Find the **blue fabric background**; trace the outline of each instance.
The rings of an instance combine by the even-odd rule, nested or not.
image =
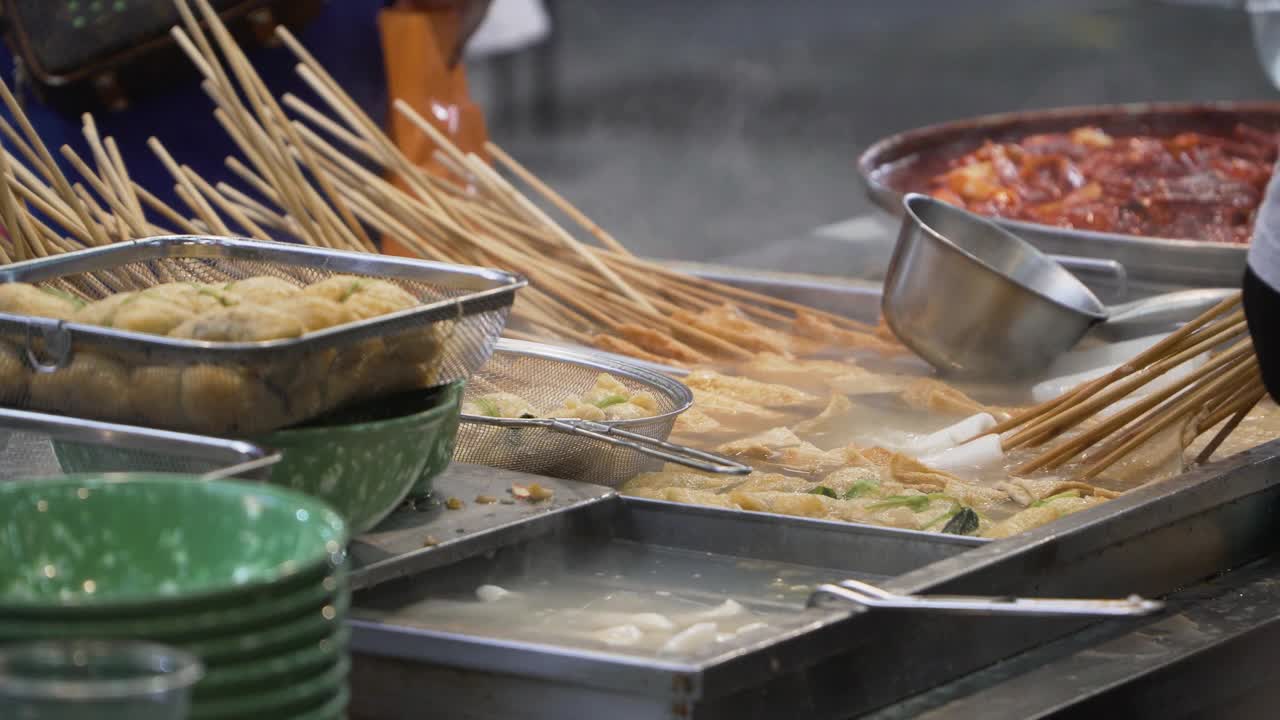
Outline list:
[[[116,138],[134,179],[171,203],[178,203],[170,176],[146,146],[148,136],[158,137],[180,163],[189,164],[211,182],[226,180],[244,188],[224,166],[224,158],[235,149],[212,115],[213,105],[196,83],[135,101],[129,109],[115,113],[99,113],[94,116],[102,133]],[[381,48],[376,19],[384,0],[330,0],[321,15],[303,30],[299,37],[363,108],[380,123],[386,118],[387,101]],[[66,143],[74,147],[84,158],[88,156],[79,118],[57,113],[29,98],[25,109],[53,154],[61,160],[57,148]],[[319,101],[294,72],[295,59],[286,48],[256,49],[251,56],[268,86],[276,91],[277,97],[288,90],[320,107]],[[0,55],[0,70],[8,83],[13,77],[13,59],[6,49]]]

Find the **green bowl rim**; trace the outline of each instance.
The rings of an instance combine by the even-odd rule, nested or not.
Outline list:
[[[288,720],[329,720],[333,718],[346,717],[341,713],[348,708],[351,698],[351,692],[347,684],[342,684],[334,695],[323,704],[317,708],[291,716]]]
[[[350,431],[398,429],[402,425],[413,425],[428,419],[433,415],[444,415],[453,409],[460,408],[462,395],[458,390],[465,386],[465,381],[459,380],[441,385],[443,398],[453,397],[451,402],[443,402],[425,410],[390,418],[340,425],[286,428],[252,436],[248,441],[256,443],[263,443],[272,448],[271,443],[272,439],[293,440],[304,440],[311,436]]]
[[[219,637],[205,638],[177,644],[183,649],[196,654],[205,662],[207,670],[244,661],[245,655],[261,655],[264,650],[274,653],[298,648],[297,638],[315,636],[316,641],[320,639],[320,630],[344,624],[352,604],[351,594],[346,588],[337,593],[330,605],[336,610],[333,618],[325,618],[323,614],[314,610],[265,629]],[[259,641],[253,647],[247,648],[237,646],[247,636],[255,636]],[[265,643],[260,640],[265,635],[271,639]],[[209,652],[212,644],[214,652]]]
[[[221,699],[205,702],[192,701],[189,717],[195,720],[220,720],[231,717],[260,716],[264,708],[269,709],[291,704],[289,699],[298,698],[292,702],[302,702],[315,695],[320,695],[325,689],[340,687],[345,684],[351,669],[351,658],[345,653],[339,655],[335,663],[310,680],[265,693],[255,693],[230,699]],[[218,710],[218,704],[230,709]],[[207,710],[212,705],[216,710]]]
[[[155,624],[162,623],[164,642],[170,644],[192,642],[233,632],[242,632],[267,622],[282,623],[323,605],[326,600],[331,602],[348,582],[346,569],[339,568],[314,585],[306,585],[282,597],[259,600],[238,606],[197,609],[191,612],[153,613],[149,616],[135,617],[50,618],[46,617],[0,618],[0,637],[12,637],[15,631],[20,635],[30,632],[47,632],[48,626],[59,626],[76,633],[76,637],[117,640],[127,637],[150,637],[157,634]],[[210,616],[214,619],[201,622],[198,627],[191,625],[194,616]],[[331,578],[335,579],[335,586],[329,589],[323,584]],[[187,635],[182,633],[185,626],[192,626]],[[244,615],[248,618],[227,618],[231,615]]]
[[[195,688],[197,692],[210,690],[209,680],[220,680],[221,688],[217,685],[212,686],[213,696],[206,696],[205,700],[230,691],[235,691],[238,686],[249,684],[257,678],[269,679],[273,676],[289,673],[301,667],[319,665],[330,659],[334,660],[347,652],[351,636],[351,630],[346,624],[339,624],[331,635],[317,642],[314,646],[310,645],[271,654],[266,657],[209,669]],[[283,669],[263,674],[263,668],[274,662],[287,661],[292,665]],[[219,676],[227,673],[252,674],[247,678],[242,677],[232,680],[222,680]],[[327,648],[323,648],[318,645],[324,640],[329,640],[333,643]]]
[[[196,483],[209,487],[265,494],[285,503],[303,504],[311,517],[329,526],[339,538],[339,547],[335,550],[325,547],[326,552],[285,572],[276,567],[258,580],[232,586],[221,586],[196,592],[162,596],[128,597],[101,602],[81,602],[69,603],[46,598],[39,601],[15,603],[0,594],[0,611],[27,612],[47,617],[67,610],[100,611],[161,607],[202,602],[262,590],[307,573],[326,564],[336,566],[335,555],[345,556],[345,549],[350,540],[348,526],[343,517],[326,503],[316,498],[278,485],[229,479],[202,480],[200,476],[174,473],[128,472],[124,473],[77,473],[45,478],[21,478],[0,483],[0,497],[28,492],[38,487],[80,485],[92,488],[110,485],[134,484],[170,488]]]

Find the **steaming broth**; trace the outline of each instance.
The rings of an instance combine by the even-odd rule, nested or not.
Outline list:
[[[1045,448],[1020,448],[1006,455],[993,434],[955,448],[956,444],[978,435],[1015,409],[1033,404],[1035,381],[1007,384],[947,384],[929,379],[929,367],[913,356],[860,355],[796,360],[761,353],[751,361],[724,370],[724,374],[805,391],[817,402],[784,406],[771,400],[783,395],[775,389],[692,375],[696,410],[710,416],[711,423],[677,424],[674,440],[739,457],[758,469],[747,481],[704,476],[670,466],[662,472],[641,475],[623,487],[623,492],[641,497],[923,530],[1003,537],[1095,505],[1139,485],[1178,474],[1213,434],[1209,433],[1184,454],[1177,427],[1152,439],[1088,484],[1068,480],[1091,458],[1087,454],[1056,470],[1018,478],[1011,471]],[[1067,377],[1124,361],[1158,339],[1146,338],[1110,346],[1094,343],[1062,359],[1050,377]],[[1258,407],[1215,456],[1223,457],[1280,435],[1280,413],[1269,400]],[[755,411],[744,411],[713,396],[718,390],[729,393],[733,402],[759,403]],[[736,409],[729,422],[713,425]]]
[[[687,660],[738,648],[803,627],[825,611],[805,610],[805,602],[816,584],[851,575],[846,571],[740,558],[612,540],[596,547],[564,546],[542,543],[503,551],[491,561],[473,563],[450,576],[446,585],[419,589],[412,598],[386,599],[381,621],[419,628],[513,641],[544,643],[629,655]],[[376,609],[376,597],[361,606]]]

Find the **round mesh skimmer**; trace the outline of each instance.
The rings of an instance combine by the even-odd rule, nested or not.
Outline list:
[[[488,363],[468,380],[463,403],[487,394],[500,392],[518,395],[545,412],[591,390],[602,372],[617,379],[630,392],[649,391],[657,401],[657,411],[652,417],[598,422],[559,418],[500,418],[462,413],[454,459],[458,461],[610,486],[621,484],[636,474],[659,466],[665,460],[705,471],[726,474],[748,474],[750,467],[716,454],[666,442],[677,417],[692,404],[692,394],[683,384],[666,376],[626,362],[530,342],[501,339]]]

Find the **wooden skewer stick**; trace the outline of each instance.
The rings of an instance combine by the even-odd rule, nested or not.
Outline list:
[[[1251,357],[1238,367],[1213,379],[1172,402],[1169,407],[1158,409],[1152,413],[1150,419],[1140,422],[1140,430],[1121,442],[1113,442],[1100,450],[1101,457],[1088,465],[1079,475],[1082,480],[1092,479],[1116,462],[1158,434],[1196,410],[1199,404],[1251,373],[1257,373],[1257,357]]]
[[[1244,396],[1227,422],[1196,457],[1196,464],[1206,464],[1211,458],[1213,454],[1230,435],[1238,427],[1248,414],[1266,394],[1266,390],[1259,382],[1250,392]]]
[[[485,146],[486,151],[508,169],[601,242],[606,247],[616,252],[626,255],[632,254],[610,234],[593,221],[584,213],[549,186],[495,143],[487,142]]]
[[[86,208],[72,190],[70,184],[18,103],[6,83],[0,80],[0,98],[22,130],[34,153],[40,161],[35,169],[43,174],[63,200],[75,213],[80,219],[89,235],[98,246],[107,244],[106,234],[90,217]]]

